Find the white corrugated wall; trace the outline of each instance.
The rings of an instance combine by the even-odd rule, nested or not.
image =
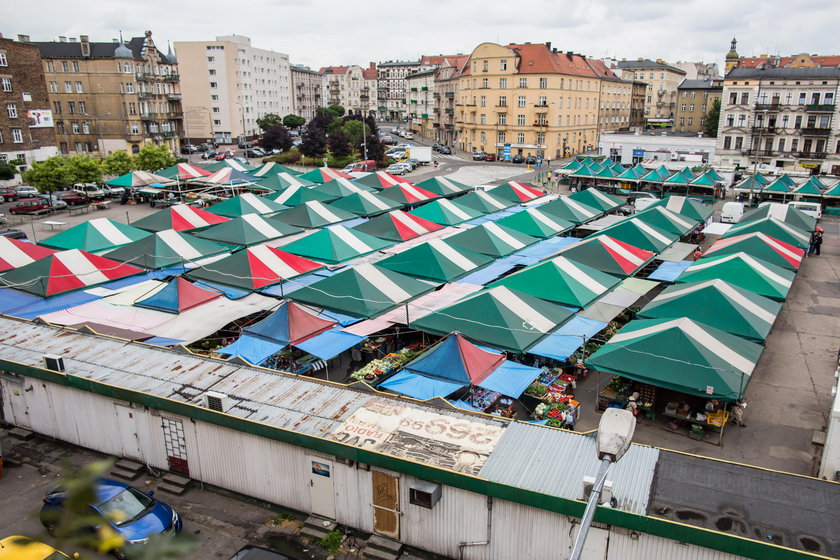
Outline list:
[[[613,530],[610,534],[608,549],[607,560],[745,560],[744,557],[686,544],[652,535]]]

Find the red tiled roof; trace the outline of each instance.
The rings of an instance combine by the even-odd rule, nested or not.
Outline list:
[[[584,56],[577,54],[570,54],[552,51],[546,44],[523,44],[508,46],[520,56],[518,72],[521,74],[526,73],[557,73],[590,77],[598,77],[597,73],[591,67]]]
[[[596,73],[599,76],[604,79],[613,81],[620,80],[620,77],[616,74],[609,68],[606,65],[602,60],[594,59],[586,59],[589,64]]]
[[[769,62],[774,61],[778,58],[778,67],[784,67],[789,66],[798,62],[799,56],[789,56],[787,57],[743,57],[739,58],[737,67],[746,68],[755,68],[762,64]],[[836,55],[829,55],[827,56],[810,56],[807,61],[817,64],[822,67],[835,67],[840,65],[840,56]]]
[[[342,74],[346,73],[349,67],[347,66],[332,66],[328,67],[322,67],[318,72],[325,74]]]
[[[470,56],[464,55],[442,55],[440,56],[425,56],[420,59],[420,67],[429,66],[441,66],[446,60],[452,67],[460,68]]]

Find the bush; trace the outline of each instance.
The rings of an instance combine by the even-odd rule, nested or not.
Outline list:
[[[317,544],[327,550],[331,555],[335,555],[340,551],[342,536],[340,532],[336,529],[327,534],[324,538],[320,540]]]
[[[17,172],[17,170],[14,166],[1,162],[0,163],[0,180],[9,180],[14,178]]]
[[[276,155],[268,157],[263,159],[263,163],[274,162],[282,164],[293,164],[297,163],[301,160],[302,156],[300,152],[295,149]]]

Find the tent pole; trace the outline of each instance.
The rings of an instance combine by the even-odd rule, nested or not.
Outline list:
[[[408,328],[409,322],[409,306],[407,301],[405,305],[406,317],[406,325]]]
[[[725,421],[724,420],[721,424],[721,428],[719,434],[719,447],[722,447],[722,439],[725,425]],[[724,403],[724,419],[726,418],[728,407],[728,403]]]

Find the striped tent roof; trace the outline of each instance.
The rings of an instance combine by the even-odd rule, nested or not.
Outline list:
[[[284,205],[252,193],[245,193],[240,195],[229,198],[209,207],[208,211],[216,215],[230,217],[230,218],[242,216],[248,214],[269,214],[279,212],[287,209],[288,207]]]
[[[207,176],[213,173],[204,168],[187,163],[179,163],[164,169],[157,172],[158,175],[172,179],[187,180],[195,179]]]
[[[299,228],[272,218],[268,218],[255,214],[247,214],[234,218],[227,222],[210,227],[195,234],[197,237],[241,247],[249,246],[258,244],[303,231]]]
[[[461,277],[493,261],[492,257],[461,247],[455,247],[440,239],[433,239],[377,262],[378,266],[414,277],[443,282],[449,282]]]
[[[416,186],[439,195],[446,197],[462,193],[467,191],[471,188],[467,185],[450,179],[446,177],[433,177],[417,183]]]
[[[810,242],[810,233],[804,230],[796,228],[782,221],[772,217],[768,217],[762,219],[745,222],[741,222],[732,226],[721,238],[724,239],[748,233],[757,232],[764,233],[774,238],[803,249],[808,247]]]
[[[105,184],[115,186],[120,186],[128,188],[149,186],[157,184],[166,185],[170,185],[175,184],[175,181],[167,177],[141,170],[139,171],[133,171],[106,182]]]
[[[352,228],[357,231],[395,242],[404,241],[441,229],[443,226],[405,212],[401,210],[394,210],[364,222]]]
[[[505,217],[495,222],[497,225],[508,227],[534,237],[547,238],[569,231],[575,227],[575,223],[551,215],[538,208],[528,208],[525,210]]]
[[[547,195],[547,193],[533,186],[514,181],[510,181],[499,186],[488,190],[490,194],[518,203],[530,201]]]
[[[714,256],[702,258],[690,266],[676,279],[676,283],[696,282],[706,280],[721,279],[757,294],[779,301],[783,301],[791,287],[795,274],[794,272],[772,264],[743,252],[726,255]]]
[[[257,179],[250,175],[237,169],[229,167],[225,167],[207,176],[202,177],[198,180],[204,183],[220,185],[242,185],[256,183]]]
[[[360,191],[343,197],[329,204],[328,208],[337,208],[351,212],[356,215],[365,217],[376,216],[392,210],[399,209],[402,205],[373,193],[365,191]]]
[[[313,188],[297,185],[291,185],[278,192],[275,192],[265,196],[264,198],[279,204],[290,207],[299,206],[304,203],[312,201],[325,202],[330,202],[336,199],[337,197],[321,192]]]
[[[411,214],[442,225],[456,225],[478,217],[482,215],[482,213],[470,208],[461,205],[456,202],[445,199],[439,199],[423,205],[411,211]]]
[[[226,168],[230,168],[242,173],[250,174],[258,168],[247,164],[243,164],[236,160],[231,158],[227,158],[221,161],[211,163],[203,166],[207,170],[215,173]]]
[[[506,198],[503,198],[481,190],[476,190],[458,198],[458,204],[469,207],[485,214],[490,213],[494,213],[505,209],[515,205],[516,203]]]
[[[274,191],[280,191],[292,186],[303,187],[311,187],[318,184],[311,181],[303,180],[296,176],[289,173],[281,172],[266,175],[259,179],[256,185],[264,189]]]
[[[290,253],[330,264],[336,264],[378,251],[393,245],[393,243],[337,224],[337,226],[321,229],[284,246],[284,250]]]
[[[447,244],[468,249],[493,257],[502,257],[516,252],[537,242],[538,239],[504,226],[501,226],[494,222],[487,222],[446,238]]]
[[[184,204],[176,204],[144,217],[134,222],[133,226],[152,232],[172,229],[178,231],[190,231],[226,222],[229,218]]]
[[[355,182],[378,190],[381,189],[390,187],[402,183],[412,183],[409,179],[382,171],[376,171],[356,180]]]
[[[239,251],[215,262],[190,271],[185,275],[189,278],[251,291],[275,284],[323,268],[322,264],[264,245],[260,245]]]
[[[548,203],[537,207],[543,213],[571,222],[576,225],[588,222],[597,218],[605,214],[602,210],[595,208],[573,199],[568,196],[564,196]]]
[[[797,270],[800,266],[805,255],[805,250],[779,240],[761,232],[754,232],[721,239],[716,242],[703,253],[704,257],[716,256],[743,252],[778,266],[791,270]]]
[[[336,199],[355,193],[362,192],[375,192],[376,189],[345,178],[336,178],[311,188],[316,191],[330,196]]]
[[[151,234],[147,231],[106,218],[96,218],[77,225],[42,241],[42,245],[60,250],[73,249],[78,249],[89,252],[101,252],[130,243]]]
[[[318,201],[308,201],[283,212],[277,215],[276,219],[282,222],[292,225],[304,228],[314,228],[321,227],[353,219],[358,216],[340,208],[329,207]]]
[[[647,208],[641,212],[634,214],[633,218],[641,220],[666,232],[680,237],[690,232],[700,223],[699,220],[692,219],[667,209],[665,206],[653,206]]]
[[[686,197],[682,196],[669,196],[664,199],[656,202],[648,207],[648,209],[655,207],[663,207],[672,212],[682,215],[689,219],[695,220],[699,222],[705,222],[714,212],[714,207],[710,205],[706,205]]]
[[[279,173],[285,173],[291,175],[299,175],[300,172],[276,162],[268,162],[253,170],[250,174],[256,177],[266,177],[278,174]]]
[[[558,254],[580,263],[602,271],[622,277],[631,276],[637,272],[655,257],[654,253],[634,246],[605,235],[601,234],[589,237],[558,252]]]
[[[0,272],[26,265],[57,252],[56,250],[44,247],[27,241],[23,241],[4,236],[0,236]]]
[[[114,260],[149,269],[159,269],[177,266],[181,266],[213,256],[230,252],[231,247],[170,229],[161,231],[110,251],[105,256]]]
[[[740,220],[739,225],[747,222],[761,220],[768,218],[772,218],[785,223],[793,227],[807,232],[811,232],[815,229],[817,222],[816,218],[790,205],[770,202],[766,202],[744,214]]]
[[[659,228],[640,218],[634,217],[622,221],[601,230],[592,236],[606,235],[610,237],[641,249],[657,253],[662,251],[678,240],[678,235],[670,233]]]
[[[624,201],[614,196],[605,193],[593,187],[571,194],[569,198],[575,201],[600,210],[603,212],[609,212],[623,205]]]
[[[402,183],[382,190],[379,194],[380,196],[401,204],[404,206],[412,205],[440,198],[440,195],[434,193],[407,183]]]
[[[300,178],[318,183],[324,183],[338,178],[353,179],[353,176],[335,169],[324,167],[320,167],[311,170],[300,175]]]

